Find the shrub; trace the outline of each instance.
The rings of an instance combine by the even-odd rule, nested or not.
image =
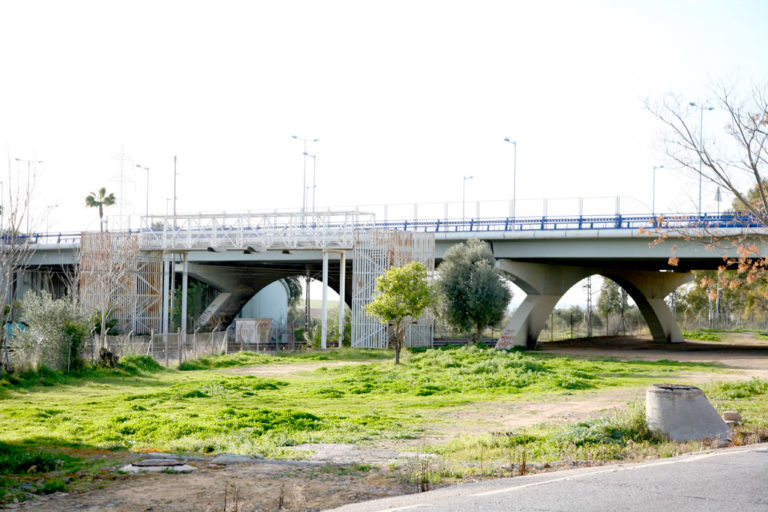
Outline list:
[[[55,370],[70,370],[81,366],[80,352],[88,331],[88,322],[80,312],[76,302],[69,297],[54,300],[48,292],[44,291],[39,294],[29,291],[21,301],[22,320],[29,326],[28,330],[20,331],[13,341],[13,364],[16,369],[35,368],[46,366]]]

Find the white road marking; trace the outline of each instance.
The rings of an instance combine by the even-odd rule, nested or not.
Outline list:
[[[633,470],[649,467],[660,466],[679,463],[690,462],[695,460],[734,453],[727,451],[715,452],[703,454],[682,460],[677,459],[636,465],[614,467],[558,478],[553,479],[542,482],[537,482],[509,487],[480,493],[472,494],[473,497],[486,496],[511,492],[527,488],[546,485],[552,483],[587,477],[597,474]]]
[[[405,510],[418,508],[430,506],[431,505],[422,504],[418,504],[416,505],[412,505],[400,507],[385,509],[377,511],[378,512],[392,512]]]

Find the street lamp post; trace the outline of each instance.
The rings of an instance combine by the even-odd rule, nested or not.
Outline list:
[[[136,163],[136,167],[145,170],[147,174],[146,185],[146,197],[145,218],[145,222],[149,223],[149,214],[148,216],[149,210],[149,168]]]
[[[508,138],[504,138],[504,142],[508,142],[514,146],[513,174],[513,190],[512,209],[511,216],[514,221],[516,214],[516,171],[517,149],[517,142]]]
[[[654,165],[653,168],[653,181],[652,202],[652,215],[655,219],[655,192],[656,174],[656,170],[659,169],[664,168],[664,165]]]
[[[29,236],[30,230],[30,217],[31,209],[30,211],[31,195],[30,185],[31,165],[32,163],[39,164],[44,163],[41,161],[37,161],[26,159],[14,158],[18,162],[26,162],[27,164],[26,206],[26,231]]]
[[[701,218],[702,210],[702,152],[704,144],[703,141],[703,116],[704,110],[710,111],[714,110],[714,107],[706,105],[703,103],[688,102],[690,106],[694,107],[698,106],[700,109],[700,139],[699,143],[701,147],[698,151],[699,155],[699,190],[698,213]]]
[[[306,156],[308,155],[307,150],[307,143],[310,142],[314,143],[319,142],[319,138],[312,139],[305,137],[299,137],[295,135],[290,136],[295,140],[302,141],[304,146],[303,155],[303,184],[302,207],[301,212],[306,213]]]
[[[305,152],[304,155],[305,157],[309,157],[313,159],[313,165],[312,186],[312,212],[315,213],[315,203],[316,181],[316,155],[310,154]]]
[[[473,176],[464,176],[463,178],[462,191],[462,223],[466,222],[465,221],[465,212],[466,192],[466,182],[469,180],[473,179]]]
[[[49,233],[49,219],[51,210],[59,207],[58,203],[53,205],[48,205],[46,208],[46,237],[48,237]]]

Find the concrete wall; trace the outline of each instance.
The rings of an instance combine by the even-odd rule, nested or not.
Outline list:
[[[287,305],[289,296],[288,289],[282,281],[275,281],[262,289],[245,304],[237,316],[239,318],[272,318],[274,324],[279,325],[285,322],[287,315]]]

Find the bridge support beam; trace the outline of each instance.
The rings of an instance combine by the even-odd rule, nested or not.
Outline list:
[[[569,266],[522,262],[501,259],[497,266],[528,295],[503,330],[497,344],[497,348],[504,349],[519,346],[533,348],[552,310],[563,295],[574,285],[590,275],[598,274],[612,279],[625,289],[638,306],[648,325],[654,340],[658,342],[683,342],[683,337],[672,313],[664,301],[665,297],[679,286],[693,279],[690,273],[681,273],[631,270],[615,268]]]

